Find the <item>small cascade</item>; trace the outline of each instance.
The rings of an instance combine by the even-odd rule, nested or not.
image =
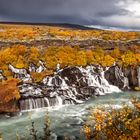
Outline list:
[[[63,105],[63,101],[61,97],[57,95],[56,97],[58,102],[58,106],[62,106]]]
[[[54,75],[56,76],[50,77],[48,76],[43,79],[43,84],[44,84],[49,87],[60,87],[62,89],[68,89],[68,85],[66,84],[65,80],[60,77],[59,75]]]
[[[39,66],[34,65],[36,64],[30,63],[28,70],[29,68],[29,72],[35,72],[40,73],[46,70],[46,68],[44,62],[40,61],[39,62]]]
[[[49,98],[50,107],[51,106],[59,106],[58,99],[55,97],[51,97],[53,98]]]
[[[60,64],[57,64],[56,69],[57,73],[60,69]]]
[[[31,63],[30,62],[29,69],[28,67],[29,72],[36,72],[37,66],[35,64]]]
[[[78,97],[79,93],[75,90],[77,89],[72,87],[68,89],[67,89],[63,95],[63,97],[65,100],[69,100],[72,104],[75,103],[80,104],[78,103],[83,103],[83,101],[78,99]]]
[[[104,72],[102,68],[101,67],[102,72],[101,70],[101,80],[100,78],[101,82],[101,86],[103,87],[104,93],[108,93],[117,92],[121,92],[121,90],[116,86],[112,85],[111,86],[105,78],[105,70]]]
[[[48,107],[50,107],[50,104],[48,98],[44,97],[44,99],[46,102]]]
[[[140,89],[140,65],[137,69],[137,74],[138,72],[137,76],[138,82],[138,86]]]
[[[19,78],[21,80],[25,83],[32,82],[32,77],[31,79],[30,73],[29,75],[26,69],[19,69],[14,67],[13,65],[9,64],[8,66],[9,70],[13,73],[15,78]]]
[[[37,69],[36,67],[36,72],[39,73],[40,73],[46,70],[46,68],[44,64],[44,62],[40,61],[39,62],[40,65]]]
[[[106,79],[105,78],[105,70],[104,72],[103,68],[99,67],[98,70],[100,72],[96,73],[94,70],[94,67],[92,66],[87,66],[86,69],[85,69],[81,67],[79,68],[81,72],[85,74],[88,82],[88,86],[90,87],[91,86],[95,88],[95,94],[98,95],[104,95],[108,93],[117,92],[121,92],[121,90],[117,87],[113,85],[110,85]]]
[[[26,99],[23,99],[19,101],[21,111],[22,110],[29,110],[41,108],[45,107],[49,107],[50,105],[48,99],[44,98],[30,98]]]
[[[124,81],[123,79],[124,84],[123,89],[130,89],[129,85],[129,81],[127,77],[124,77]]]
[[[105,70],[104,74],[105,78],[111,86],[112,85],[113,85],[119,88],[124,90],[128,90],[129,88],[129,81],[127,77],[124,75],[127,75],[123,73],[126,73],[122,71],[122,68],[121,68],[116,64],[114,65],[111,67],[110,67],[106,70]]]

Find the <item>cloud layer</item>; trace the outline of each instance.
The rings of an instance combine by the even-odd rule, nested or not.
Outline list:
[[[140,29],[140,12],[139,7],[140,3],[139,0],[0,0],[0,21],[26,22],[55,23],[65,23],[86,24],[91,24],[102,25],[127,27],[132,28],[136,28]]]

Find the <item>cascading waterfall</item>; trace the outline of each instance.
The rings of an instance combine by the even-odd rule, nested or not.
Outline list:
[[[101,86],[103,86],[104,92],[105,93],[119,92],[121,92],[121,90],[117,87],[109,84],[107,80],[106,81],[104,74],[105,76],[105,71],[102,70],[101,75]]]
[[[121,90],[117,87],[109,84],[107,80],[106,81],[104,74],[105,76],[105,70],[104,72],[103,68],[100,67],[99,69],[100,73],[96,73],[94,70],[94,67],[92,66],[87,66],[86,69],[85,69],[81,67],[79,68],[81,72],[85,73],[88,81],[88,86],[92,86],[95,87],[96,93],[94,94],[99,95],[104,95],[108,93],[117,92],[121,92]]]
[[[44,99],[46,102],[48,106],[49,108],[50,106],[50,105],[49,101],[47,97],[44,97]]]
[[[46,76],[42,81],[41,85],[39,85],[32,83],[28,84],[28,83],[23,84],[19,86],[20,91],[21,95],[20,106],[21,110],[29,110],[37,108],[47,107],[54,106],[61,106],[65,104],[79,104],[93,96],[99,95],[103,95],[114,92],[121,92],[121,90],[116,86],[109,84],[109,83],[105,77],[105,72],[110,69],[108,68],[107,67],[104,71],[102,67],[87,66],[86,68],[82,67],[66,67],[68,68],[58,70],[53,76]]]

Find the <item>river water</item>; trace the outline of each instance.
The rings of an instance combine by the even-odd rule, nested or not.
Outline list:
[[[52,132],[53,133],[60,136],[64,135],[67,136],[77,136],[81,139],[79,140],[83,140],[85,139],[82,133],[82,125],[85,119],[87,118],[90,108],[93,107],[93,108],[99,106],[106,107],[106,108],[110,105],[115,108],[121,108],[124,103],[130,105],[131,105],[131,98],[136,97],[140,97],[140,92],[124,92],[120,93],[114,93],[103,96],[98,96],[100,97],[93,98],[87,101],[82,104],[77,105],[73,105],[59,106],[55,107],[38,109],[30,111],[25,111],[16,116],[12,117],[4,116],[0,116],[0,131],[2,134],[4,140],[16,140],[16,131],[20,134],[24,135],[29,139],[30,139],[28,130],[31,126],[31,123],[30,116],[34,122],[39,135],[43,134],[44,120],[47,111],[50,119],[50,128]]]

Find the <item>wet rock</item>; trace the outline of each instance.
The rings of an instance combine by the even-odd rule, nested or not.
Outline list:
[[[32,83],[33,84],[25,83],[19,85],[19,88],[21,95],[20,103],[21,109],[26,109],[30,110],[31,109],[44,107],[53,106],[60,106],[66,104],[78,104],[82,103],[87,100],[91,97],[102,95],[104,95],[108,93],[116,92],[120,92],[119,88],[113,85],[115,83],[109,84],[109,83],[105,78],[105,69],[104,71],[102,67],[86,66],[88,67],[69,67],[62,69],[58,70],[54,75],[50,76],[46,76],[43,80],[41,85]]]
[[[109,83],[109,84],[114,85],[120,88],[121,89],[129,89],[129,83],[128,79],[124,74],[122,70],[119,66],[115,65],[111,67],[106,71],[105,72],[105,77]]]
[[[20,79],[25,83],[31,83],[32,81],[30,74],[29,75],[28,70],[24,69],[19,69],[14,67],[13,65],[9,64],[8,66],[9,70],[13,73],[14,77],[15,78],[19,78]]]
[[[19,69],[15,68],[11,65],[9,65],[9,69],[23,81],[19,86],[19,90],[21,95],[21,98],[19,102],[20,106],[21,109],[24,110],[28,109],[28,110],[37,108],[53,106],[60,106],[66,104],[77,104],[82,103],[92,97],[97,96],[108,94],[114,92],[118,92],[122,91],[119,89],[129,89],[129,85],[138,85],[138,79],[132,78],[137,76],[139,71],[134,69],[126,70],[128,69],[123,69],[123,70],[116,64],[115,64],[111,67],[107,68],[103,68],[100,66],[94,66],[90,65],[86,67],[67,67],[63,69],[60,69],[60,65],[57,66],[57,70],[54,74],[54,75],[44,77],[44,78],[40,84],[30,83],[24,81],[29,81],[30,77],[31,77],[28,71],[32,72],[33,71],[38,72],[38,73],[43,71],[46,70],[44,64],[41,60],[39,65],[41,66],[37,67],[33,64],[30,64],[29,69],[30,70],[23,69]]]
[[[65,78],[66,83],[70,86],[74,86],[72,85],[79,86],[87,86],[87,83],[82,80],[83,75],[79,69],[78,67],[69,67],[65,68],[62,72],[61,70],[61,73],[59,73],[64,80]]]
[[[138,87],[138,77],[137,79],[138,75],[137,68],[133,68],[129,67],[131,68],[124,68],[124,71],[123,69],[125,76],[126,74],[127,79],[128,77],[130,87],[134,88],[132,87]]]
[[[70,67],[70,66],[63,69],[60,69],[60,65],[58,63],[56,70],[56,71],[53,75],[44,77],[41,83],[33,83],[29,72],[37,72],[39,73],[46,70],[44,64],[41,60],[40,63],[39,61],[40,65],[39,67],[34,65],[35,64],[30,64],[29,69],[18,69],[9,64],[9,69],[13,72],[14,76],[15,76],[22,80],[22,81],[18,87],[20,92],[21,97],[19,101],[19,105],[21,110],[29,110],[37,108],[47,107],[54,106],[60,106],[66,104],[78,104],[82,103],[92,97],[108,94],[112,93],[113,92],[121,92],[120,88],[121,89],[124,90],[129,89],[129,85],[131,87],[137,86],[138,88],[140,85],[140,68],[129,68],[131,69],[125,68],[123,69],[119,67],[115,62],[113,66],[107,68],[103,68],[100,66],[94,66],[90,65],[85,67]],[[2,72],[0,70],[0,76],[2,76]]]
[[[46,69],[45,65],[43,61],[39,61],[39,66],[34,65],[36,64],[30,63],[28,70],[29,68],[29,72],[35,72],[40,73],[46,70]]]
[[[36,97],[36,98],[39,97],[43,97],[43,92],[41,86],[40,86],[36,84],[29,84],[25,83],[27,84],[23,83],[25,84],[19,85],[19,90],[22,97],[23,98]]]

